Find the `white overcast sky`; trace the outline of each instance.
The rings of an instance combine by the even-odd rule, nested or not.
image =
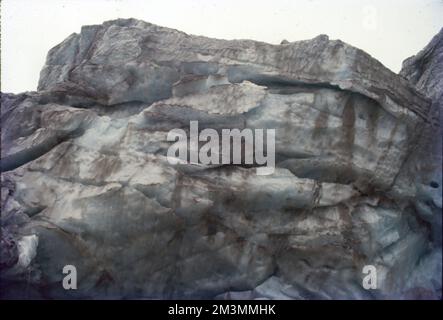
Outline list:
[[[277,44],[283,39],[294,41],[312,38],[320,34],[327,34],[332,39],[339,39],[364,50],[395,72],[400,71],[402,61],[422,49],[443,26],[443,0],[273,0],[269,1],[251,0],[164,0],[157,1],[125,0],[1,0],[1,91],[14,93],[36,90],[39,74],[49,49],[62,41],[73,32],[79,32],[82,25],[99,24],[107,20],[133,17],[164,26],[178,29],[187,33],[227,39],[252,39]]]

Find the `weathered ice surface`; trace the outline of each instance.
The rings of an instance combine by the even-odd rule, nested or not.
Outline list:
[[[81,34],[74,34],[50,51],[40,77],[38,91],[19,94],[2,94],[1,256],[1,297],[6,298],[119,298],[326,299],[441,298],[441,140],[438,148],[430,143],[441,139],[439,104],[442,92],[442,34],[436,37],[424,51],[406,61],[400,77],[361,50],[323,35],[310,40],[273,45],[249,40],[217,40],[188,34],[133,19],[120,19],[82,28]],[[272,175],[258,176],[254,166],[240,165],[209,166],[181,163],[173,165],[167,161],[167,133],[174,128],[189,130],[189,122],[199,120],[199,129],[275,129],[276,170]],[[64,265],[75,265],[78,277],[77,290],[65,290],[62,285]],[[377,267],[377,289],[363,289],[364,265]]]

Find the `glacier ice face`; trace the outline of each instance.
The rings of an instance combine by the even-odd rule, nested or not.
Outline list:
[[[429,148],[429,144],[441,124],[433,118],[439,98],[425,89],[434,73],[416,69],[420,62],[410,62],[402,74],[414,74],[413,79],[428,77],[425,86],[395,74],[361,50],[323,35],[310,40],[274,45],[247,40],[226,41],[195,36],[132,19],[120,19],[82,28],[81,34],[74,34],[50,51],[41,73],[38,91],[16,95],[2,94],[2,235],[1,276],[3,297],[60,298],[123,298],[338,299],[441,298],[441,168],[441,149]],[[171,164],[167,161],[167,133],[174,128],[188,129],[190,120],[198,120],[200,128],[276,129],[276,171],[270,176],[257,176],[254,166],[234,165],[214,166]],[[39,237],[34,256],[29,253],[30,264],[20,272],[13,272],[23,251],[20,237]],[[78,290],[62,290],[63,266],[70,264],[78,268]],[[378,290],[365,290],[362,286],[362,266],[375,265],[378,271]]]

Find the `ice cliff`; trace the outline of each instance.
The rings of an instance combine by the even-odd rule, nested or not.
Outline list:
[[[36,92],[1,95],[1,231],[0,282],[2,298],[216,298],[325,299],[441,298],[441,225],[442,221],[441,120],[443,85],[443,30],[419,54],[405,61],[401,74],[393,73],[364,51],[324,35],[308,40],[275,45],[249,40],[221,40],[195,36],[133,19],[121,19],[84,27],[49,51]],[[201,128],[276,128],[276,169],[273,175],[257,176],[254,167],[238,165],[206,166],[167,163],[166,154],[169,144],[165,136],[173,128],[187,129],[191,120],[198,120]],[[64,290],[61,284],[64,265],[75,265],[78,273],[78,290]],[[362,267],[373,264],[377,269],[377,290],[367,290],[362,287]]]

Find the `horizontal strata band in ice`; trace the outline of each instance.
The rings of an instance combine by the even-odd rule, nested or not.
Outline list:
[[[257,174],[262,175],[273,174],[275,166],[275,129],[254,129],[246,128],[240,131],[239,129],[221,129],[221,144],[218,130],[206,128],[199,132],[198,125],[198,121],[190,121],[190,125],[189,129],[190,135],[188,149],[188,139],[186,131],[182,129],[172,129],[168,134],[167,141],[177,141],[168,148],[167,154],[169,163],[174,164],[182,162],[194,164],[199,163],[205,165],[232,164],[239,164],[265,166],[257,168]],[[266,131],[266,144],[264,144],[264,131]],[[200,142],[207,142],[200,147]],[[266,155],[263,153],[266,146]]]

